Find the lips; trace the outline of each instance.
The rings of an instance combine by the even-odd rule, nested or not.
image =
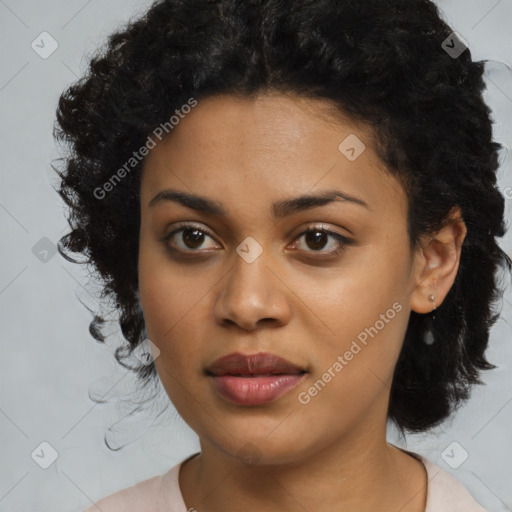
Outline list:
[[[238,353],[232,353],[217,360],[205,370],[214,390],[224,399],[238,406],[266,406],[288,393],[306,379],[307,370],[280,357],[267,353],[261,353],[250,355],[245,355]]]
[[[246,355],[238,353],[232,353],[217,360],[205,370],[208,375],[221,376],[258,377],[280,375],[290,375],[306,373],[306,370],[282,358],[270,353],[259,353],[251,355]]]

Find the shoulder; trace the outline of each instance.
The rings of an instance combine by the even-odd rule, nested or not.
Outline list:
[[[472,496],[463,483],[459,481],[450,474],[426,458],[413,452],[408,452],[420,460],[424,464],[427,471],[428,480],[427,499],[425,512],[487,512]]]
[[[139,512],[143,510],[147,512],[170,512],[169,506],[176,505],[176,497],[173,492],[173,484],[178,481],[178,477],[179,463],[170,469],[166,474],[152,477],[136,484],[116,492],[99,500],[83,511],[84,512],[128,512]],[[175,510],[181,512],[181,507]]]

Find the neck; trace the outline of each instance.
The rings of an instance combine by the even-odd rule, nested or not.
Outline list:
[[[300,459],[291,459],[284,462],[280,457],[278,462],[262,458],[250,465],[206,442],[201,441],[201,454],[183,464],[180,471],[179,481],[183,496],[188,510],[192,507],[201,512],[223,512],[227,509],[234,510],[255,511],[293,511],[314,510],[318,512],[337,510],[356,510],[360,512],[424,512],[427,492],[427,480],[426,471],[422,463],[386,442],[385,432],[369,432],[367,436],[357,435],[347,436],[333,443],[328,443],[319,450],[315,447],[309,454],[301,453]]]

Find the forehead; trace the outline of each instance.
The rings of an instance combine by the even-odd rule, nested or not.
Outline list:
[[[370,129],[345,117],[340,112],[333,116],[334,106],[330,101],[275,94],[250,98],[227,96],[214,96],[203,99],[187,114],[183,114],[168,136],[151,150],[145,160],[141,188],[141,201],[148,203],[157,193],[166,188],[178,189],[209,197],[227,205],[245,203],[247,208],[269,208],[269,204],[278,200],[326,189],[340,189],[349,194],[362,198],[378,214],[389,214],[393,209],[404,215],[407,200],[399,183],[389,174],[375,153]]]

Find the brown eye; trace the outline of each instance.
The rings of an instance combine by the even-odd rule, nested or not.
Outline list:
[[[208,233],[207,231],[194,225],[185,224],[167,234],[162,241],[165,242],[170,249],[185,252],[201,252],[196,249],[210,249],[213,247],[204,247],[205,241],[209,238],[214,239]]]
[[[175,253],[179,253],[192,255],[211,252],[212,249],[217,249],[218,247],[213,236],[204,228],[193,224],[183,223],[168,234],[161,240],[169,250]],[[352,240],[337,233],[326,229],[323,227],[312,227],[302,232],[296,239],[294,248],[309,255],[317,253],[316,258],[336,256],[348,246],[352,243]],[[207,244],[209,238],[215,243],[209,246]],[[304,243],[299,243],[303,237]],[[327,247],[328,250],[323,250]]]
[[[328,241],[328,237],[326,233],[322,231],[316,230],[308,231],[305,235],[305,239],[306,243],[311,249],[316,250],[322,249]]]
[[[306,248],[301,248],[298,242],[297,243],[299,250],[307,252],[317,252],[324,255],[335,255],[346,248],[351,242],[351,240],[335,232],[318,227],[313,227],[301,233],[297,239],[300,240],[303,236]],[[331,247],[334,247],[333,250],[322,251],[329,243],[329,239],[332,239]]]
[[[185,244],[190,248],[196,248],[200,246],[204,241],[204,234],[200,230],[194,229],[183,229],[182,232],[182,239]]]

